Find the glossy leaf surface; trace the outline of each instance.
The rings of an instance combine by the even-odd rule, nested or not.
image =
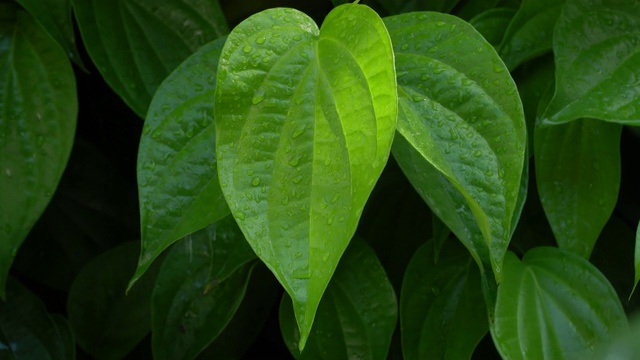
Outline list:
[[[594,118],[631,125],[640,125],[640,69],[637,65],[640,61],[640,3],[633,1],[599,0],[567,0],[566,5],[557,22],[553,37],[553,48],[556,66],[556,88],[554,96],[541,118],[543,124],[567,122],[579,118]]]
[[[589,258],[595,242],[614,209],[617,200],[620,183],[620,137],[623,126],[592,119],[580,119],[570,123],[553,126],[536,128],[534,137],[536,176],[538,190],[541,202],[560,248],[566,249],[586,258]]]
[[[227,215],[229,211],[219,185],[215,152],[215,129],[213,115],[213,99],[216,82],[216,72],[219,56],[225,39],[221,38],[204,46],[178,67],[160,86],[153,99],[145,123],[139,149],[137,169],[141,213],[142,249],[138,267],[131,283],[138,279],[161,252],[177,240],[215,222]]]
[[[293,9],[273,9],[254,15],[237,26],[229,36],[221,55],[215,101],[216,132],[220,182],[230,208],[253,249],[274,273],[293,299],[296,317],[302,333],[301,348],[310,330],[316,308],[342,254],[353,234],[365,203],[387,160],[395,128],[397,109],[396,86],[391,43],[384,25],[375,12],[366,6],[347,4],[336,8],[326,17],[320,30],[309,17]]]
[[[232,217],[228,216],[220,221],[182,239],[172,249],[164,260],[156,281],[152,299],[152,342],[154,359],[192,359],[221,333],[235,313],[243,299],[253,264],[249,262],[256,257]]]
[[[153,266],[147,274],[126,295],[127,282],[134,270],[139,251],[139,242],[129,242],[99,255],[87,264],[78,275],[72,285],[68,295],[67,310],[72,328],[79,346],[94,357],[102,359],[121,359],[147,335],[151,328],[151,294],[159,266]]]
[[[491,44],[496,47],[500,44],[503,38],[505,30],[508,26],[515,13],[515,10],[510,8],[495,8],[486,11],[478,15],[468,22]]]
[[[6,301],[0,300],[0,359],[36,359],[67,360],[73,358],[74,345],[71,338],[71,348],[68,347],[68,335],[65,331],[63,318],[53,317],[48,314],[44,303],[37,297],[13,278],[9,278],[7,284]]]
[[[2,106],[0,117],[0,296],[4,296],[5,280],[14,257],[20,245],[49,202],[63,173],[72,147],[76,124],[77,106],[75,79],[68,59],[60,47],[30,15],[10,4],[0,4],[0,34],[3,44],[0,50],[0,102]]]
[[[397,320],[397,302],[393,288],[383,268],[372,249],[363,241],[356,238],[352,242],[342,258],[318,308],[317,316],[306,347],[302,353],[299,350],[300,333],[297,328],[291,300],[284,295],[280,307],[280,324],[285,343],[296,359],[386,359],[391,339]]]
[[[498,280],[502,261],[511,233],[511,222],[515,212],[519,194],[526,142],[523,110],[513,80],[492,46],[470,25],[452,16],[434,13],[411,13],[384,19],[394,43],[399,91],[398,135],[393,148],[394,156],[416,189],[433,210],[466,245],[479,263],[490,263]],[[459,217],[468,217],[470,211],[478,224],[478,228]],[[433,173],[440,173],[442,178],[435,177]],[[479,229],[483,237],[475,236]],[[448,182],[453,186],[445,186],[442,182]]]
[[[512,70],[527,60],[550,51],[552,47],[553,30],[556,22],[565,4],[565,0],[524,0],[512,20],[505,32],[503,41],[500,46],[499,53],[502,58],[509,69]]]
[[[217,0],[210,1],[188,0],[165,0],[161,2],[154,0],[72,0],[75,14],[84,43],[91,58],[106,81],[113,89],[140,117],[144,117],[150,102],[160,83],[185,59],[203,45],[227,33],[228,28]]]
[[[457,241],[448,241],[442,246],[436,263],[433,240],[422,246],[414,255],[406,271],[400,298],[400,314],[403,354],[405,359],[470,359],[476,346],[488,331],[487,313],[480,285],[480,274],[477,265],[464,247]]]
[[[521,262],[513,253],[508,253],[505,259],[505,278],[498,290],[494,327],[492,331],[494,342],[503,357],[511,359],[570,359],[591,358],[593,350],[597,345],[611,340],[612,333],[627,327],[627,320],[616,292],[606,278],[592,265],[586,260],[569,252],[549,247],[539,247],[528,251]]]

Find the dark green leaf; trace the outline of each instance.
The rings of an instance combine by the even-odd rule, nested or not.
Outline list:
[[[58,328],[58,324],[64,325],[58,317],[52,318],[47,312],[43,302],[13,278],[8,278],[7,282],[6,301],[0,300],[0,359],[23,359],[62,360],[73,359],[69,350],[73,350],[73,343],[71,338],[72,349],[68,349],[69,341],[69,335],[62,326]]]
[[[67,309],[70,323],[79,346],[88,353],[99,359],[120,359],[133,349],[136,345],[151,330],[151,295],[159,266],[154,266],[126,295],[127,282],[134,270],[139,251],[139,242],[129,242],[102,254],[88,263],[78,275],[73,283],[68,296]]]
[[[541,118],[542,124],[562,123],[581,118],[594,118],[631,125],[640,125],[640,67],[636,64],[640,63],[640,2],[634,1],[604,0],[567,0],[566,5],[557,22],[553,37],[553,48],[556,66],[556,87],[554,96]]]
[[[232,217],[228,216],[220,221],[184,238],[173,247],[164,261],[157,278],[152,298],[152,345],[155,359],[193,359],[220,334],[234,315],[244,297],[246,288],[254,263],[249,263],[255,256]]]
[[[217,0],[206,1],[194,0],[166,0],[159,2],[155,0],[72,0],[78,25],[89,55],[107,82],[139,116],[144,117],[150,102],[160,83],[185,59],[203,45],[227,33],[228,29],[224,17]]]
[[[536,174],[537,183],[540,199],[559,246],[586,258],[589,258],[595,242],[615,207],[620,183],[620,138],[622,126],[591,119],[581,119],[566,124],[536,128],[534,137]]]
[[[416,359],[470,359],[476,346],[488,331],[487,312],[482,294],[479,269],[466,249],[457,241],[448,241],[443,246],[437,262],[434,262],[434,247],[432,242],[425,243],[415,254],[406,271],[400,299],[400,316],[404,359]]]
[[[131,283],[138,279],[160,253],[175,241],[216,221],[229,214],[218,180],[215,150],[215,131],[213,115],[213,98],[216,82],[216,72],[219,56],[225,39],[221,38],[204,46],[179,66],[160,86],[151,103],[140,143],[137,167],[139,195],[141,211],[142,249],[138,267]]]
[[[0,101],[2,108],[0,115],[0,297],[4,296],[5,280],[18,248],[44,210],[51,198],[66,165],[72,146],[76,124],[77,104],[75,80],[68,58],[59,46],[28,13],[17,9],[13,5],[2,3],[0,7],[0,36],[4,45],[0,48]]]
[[[509,69],[512,70],[527,60],[545,53],[551,50],[552,44],[552,38],[554,26],[566,1],[564,0],[524,0],[504,34],[504,38],[499,48],[499,53],[502,58]]]
[[[71,360],[75,359],[76,355],[76,346],[75,341],[71,327],[67,319],[61,315],[57,314],[51,314],[50,317],[56,327],[57,332],[60,336],[60,344],[64,347],[65,355],[65,360]]]
[[[467,20],[471,19],[480,14],[484,12],[497,6],[500,0],[462,0],[454,9],[453,14],[462,19]]]
[[[605,277],[592,265],[586,260],[574,254],[553,247],[539,247],[528,252],[521,261],[511,252],[505,258],[504,280],[499,288],[495,316],[495,322],[492,331],[494,342],[504,358],[513,359],[580,359],[591,358],[594,349],[597,345],[611,340],[612,333],[627,327],[627,320],[616,292]]]
[[[309,17],[293,9],[273,9],[254,15],[237,26],[229,36],[221,55],[215,101],[217,152],[221,185],[232,212],[256,253],[274,273],[293,299],[297,321],[302,331],[301,348],[310,330],[318,304],[343,252],[355,231],[363,207],[388,158],[397,116],[397,96],[391,43],[383,23],[376,13],[366,6],[347,4],[336,8],[326,17],[320,30]]]
[[[394,144],[394,156],[416,189],[432,209],[471,251],[478,263],[490,264],[499,280],[502,260],[510,238],[512,222],[519,196],[526,144],[526,132],[521,102],[509,73],[491,45],[470,25],[450,15],[431,13],[411,13],[384,19],[394,43],[399,91],[398,135]],[[472,214],[479,227],[467,220]]]
[[[397,320],[397,304],[395,294],[383,268],[372,249],[363,241],[356,238],[345,252],[318,308],[318,316],[314,324],[306,347],[301,354],[299,350],[300,333],[296,325],[292,302],[288,297],[284,296],[280,306],[280,325],[285,342],[296,359],[386,359],[391,339]]]
[[[635,249],[634,254],[635,274],[634,285],[630,296],[630,298],[633,293],[634,292],[637,285],[640,280],[640,222],[639,224],[636,233]]]
[[[77,49],[72,19],[72,15],[71,0],[17,0],[26,10],[30,12],[33,16],[47,31],[58,43],[65,51],[70,59],[81,68],[84,69],[84,65]]]
[[[468,22],[490,43],[496,48],[500,44],[503,38],[505,30],[516,12],[513,8],[495,8],[486,11],[476,16]]]

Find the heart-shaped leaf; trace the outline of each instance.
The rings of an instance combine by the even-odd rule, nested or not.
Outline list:
[[[488,331],[487,313],[481,288],[479,269],[466,249],[458,241],[449,241],[443,244],[436,263],[433,241],[429,241],[415,253],[406,271],[400,299],[400,314],[403,354],[405,359],[470,359],[476,346]]]
[[[113,89],[140,117],[144,117],[150,102],[160,83],[185,59],[203,45],[229,32],[218,1],[182,0],[164,0],[160,2],[155,0],[72,0],[74,11],[84,43],[91,58],[106,81]]]
[[[504,280],[499,288],[492,334],[495,343],[502,356],[509,359],[580,359],[591,358],[594,348],[599,344],[609,342],[614,333],[627,327],[627,319],[617,294],[607,279],[587,260],[569,252],[551,247],[539,247],[527,252],[521,262],[512,252],[506,255],[504,269]]]
[[[48,204],[64,171],[73,143],[77,114],[77,101],[75,79],[69,60],[60,47],[29,14],[13,5],[0,3],[0,32],[4,44],[0,50],[0,61],[3,65],[0,71],[0,97],[2,105],[0,120],[0,296],[4,296],[5,280],[14,257],[20,245]]]
[[[556,66],[556,86],[553,98],[541,117],[541,124],[561,123],[581,118],[594,118],[631,125],[640,125],[640,67],[636,64],[640,63],[640,3],[635,1],[597,0],[568,0],[557,22],[553,36],[553,48]]]
[[[374,252],[364,241],[356,238],[352,242],[342,258],[318,308],[318,317],[313,326],[307,346],[301,353],[299,349],[300,333],[297,328],[291,300],[287,297],[283,297],[280,307],[280,325],[285,342],[296,359],[324,359],[328,360],[339,359],[386,359],[397,320],[397,302],[393,288]]]
[[[534,137],[536,177],[540,200],[560,248],[571,251],[588,259],[599,235],[609,218],[616,204],[620,182],[620,139],[622,126],[593,119],[579,119],[566,124],[536,128]]]
[[[319,31],[311,18],[295,10],[282,8],[267,10],[251,17],[237,26],[229,36],[220,58],[215,103],[216,132],[220,182],[230,209],[255,252],[275,274],[293,300],[297,320],[301,330],[301,349],[311,328],[318,303],[355,229],[365,203],[388,158],[397,118],[397,98],[393,54],[389,37],[382,21],[374,11],[363,5],[347,4],[331,10]]]
[[[398,135],[394,144],[394,156],[416,189],[433,210],[470,250],[479,264],[490,265],[499,281],[502,261],[512,232],[512,220],[518,208],[526,144],[526,132],[522,107],[515,85],[503,63],[491,45],[469,24],[453,16],[435,13],[411,13],[386,18],[385,23],[393,40],[398,78],[399,100]],[[470,214],[474,217],[477,227],[468,220]]]
[[[229,214],[218,180],[215,152],[215,131],[213,115],[213,99],[216,83],[216,71],[219,57],[225,38],[220,38],[204,46],[181,64],[160,86],[150,106],[139,147],[137,170],[141,214],[142,248],[139,264],[131,284],[139,278],[161,252],[177,240],[215,222]]]

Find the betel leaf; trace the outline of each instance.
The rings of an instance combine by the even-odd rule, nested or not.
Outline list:
[[[497,6],[500,0],[461,0],[453,10],[452,14],[453,14],[462,19],[467,20],[471,19],[480,14],[488,10]]]
[[[541,55],[551,50],[552,44],[552,38],[554,26],[566,1],[564,0],[524,0],[505,32],[503,40],[499,48],[499,53],[502,58],[509,69],[512,70],[524,62],[536,56]]]
[[[152,299],[152,346],[155,359],[193,359],[224,330],[242,301],[254,263],[250,262],[255,256],[231,215],[221,220],[195,233],[186,236],[173,247],[164,260],[156,281]]]
[[[158,255],[175,241],[216,221],[229,214],[218,180],[215,150],[215,129],[213,115],[213,96],[216,84],[216,70],[220,53],[225,39],[220,38],[204,46],[182,63],[159,87],[150,105],[139,147],[137,169],[140,204],[142,248],[138,268],[132,280],[132,284],[140,277]]]
[[[616,204],[620,182],[620,140],[622,125],[591,119],[579,119],[566,124],[536,128],[534,139],[537,188],[542,205],[560,248],[571,251],[588,259],[600,233],[610,216]]]
[[[486,11],[476,16],[468,22],[490,43],[495,47],[496,47],[500,44],[503,38],[504,32],[516,12],[513,8],[495,8]]]
[[[74,347],[68,348],[68,334],[63,327],[64,319],[55,318],[48,314],[44,303],[16,280],[8,278],[7,282],[6,301],[0,300],[0,359],[36,359],[67,360],[72,358]]]
[[[151,328],[151,294],[159,267],[155,264],[146,275],[126,294],[127,282],[134,270],[139,251],[138,241],[132,241],[105,252],[88,263],[77,276],[70,289],[67,301],[67,311],[70,323],[78,345],[89,354],[98,359],[121,359],[128,353],[147,335]]]
[[[513,253],[508,253],[505,259],[505,276],[498,293],[492,336],[499,351],[504,358],[513,359],[579,359],[590,358],[594,349],[597,345],[611,340],[612,333],[627,327],[627,320],[618,296],[608,280],[588,261],[572,253],[552,247],[538,247],[526,253],[521,262]]]
[[[70,59],[80,67],[84,69],[84,65],[77,49],[72,19],[71,0],[17,0],[25,9],[31,13],[34,17],[60,45],[65,51]]]
[[[230,208],[253,249],[274,273],[293,300],[296,317],[302,333],[300,344],[302,349],[313,322],[316,308],[342,254],[354,232],[365,203],[388,158],[397,118],[397,98],[393,54],[389,37],[382,21],[374,11],[364,5],[346,4],[335,8],[326,17],[320,31],[310,17],[292,9],[270,9],[252,16],[237,26],[229,36],[220,58],[215,103],[218,168],[222,188]]]
[[[634,262],[635,276],[634,285],[630,296],[630,298],[633,293],[634,292],[637,285],[640,280],[640,222],[637,229],[635,241]]]
[[[579,118],[595,118],[630,125],[640,125],[640,69],[637,65],[640,61],[640,3],[633,1],[599,0],[568,0],[557,22],[553,36],[553,50],[555,55],[556,73],[556,86],[553,98],[541,117],[541,124],[551,124],[567,122]]]
[[[0,50],[0,102],[2,106],[0,113],[0,296],[4,296],[5,280],[14,257],[20,245],[49,202],[63,173],[72,147],[77,117],[77,101],[75,79],[68,58],[59,46],[35,21],[30,15],[11,4],[0,4],[0,35],[4,44]]]
[[[442,246],[437,263],[435,257],[433,241],[428,241],[415,254],[406,270],[400,298],[400,319],[404,359],[470,359],[477,345],[488,331],[487,311],[482,294],[479,269],[466,249],[458,241],[448,241]]]
[[[228,28],[218,1],[182,0],[165,0],[161,2],[154,0],[72,0],[74,11],[84,43],[91,58],[106,81],[113,89],[140,117],[144,117],[150,102],[160,83],[185,59],[203,45],[227,33]]]
[[[310,334],[308,343],[303,352],[299,350],[300,333],[297,328],[291,300],[284,296],[280,305],[280,324],[283,337],[287,346],[296,359],[386,359],[397,320],[397,303],[393,287],[375,253],[362,239],[355,238],[345,252],[318,308],[318,315]]]
[[[526,146],[526,132],[522,107],[515,85],[506,68],[491,45],[469,24],[453,16],[435,13],[412,13],[385,18],[395,51],[399,98],[398,134],[393,150],[394,156],[416,189],[433,210],[466,245],[479,263],[490,263],[499,282],[501,265],[512,231],[512,221],[517,207]],[[478,237],[469,222],[452,219],[467,211],[467,207],[472,213],[483,237]],[[450,182],[461,195],[444,194],[443,181]],[[431,167],[444,177],[439,180],[426,176],[424,167]],[[443,196],[450,199],[446,205],[434,200]]]

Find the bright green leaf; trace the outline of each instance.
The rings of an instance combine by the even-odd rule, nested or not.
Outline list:
[[[536,128],[534,137],[536,176],[538,190],[541,202],[560,248],[566,249],[586,258],[589,258],[595,242],[614,209],[617,200],[620,183],[620,139],[622,126],[593,119],[581,119],[570,123],[553,126]]]
[[[469,22],[489,43],[496,47],[501,43],[505,30],[509,24],[515,13],[515,10],[510,8],[493,8],[482,13],[473,18]]]
[[[630,125],[640,125],[640,59],[640,3],[636,1],[594,0],[567,0],[566,5],[557,22],[553,37],[553,48],[556,66],[556,89],[552,100],[541,118],[542,124],[562,123],[581,118],[595,118]]]
[[[512,219],[516,213],[524,161],[526,138],[524,116],[515,85],[503,63],[491,45],[470,25],[450,15],[431,13],[411,13],[384,19],[394,43],[399,91],[398,135],[394,144],[394,156],[416,189],[433,210],[470,250],[480,265],[490,263],[499,281],[502,260],[511,235]],[[479,229],[468,220],[469,211],[473,215]],[[443,174],[440,179],[435,173]],[[483,236],[477,236],[478,229]]]
[[[397,302],[393,288],[383,268],[372,249],[363,241],[356,238],[345,252],[318,308],[317,317],[310,334],[307,346],[301,354],[299,350],[300,333],[297,328],[291,300],[284,295],[280,307],[280,324],[285,343],[296,359],[324,359],[328,360],[341,359],[386,359],[390,344],[397,320]]]
[[[509,69],[512,70],[524,62],[532,58],[543,54],[551,50],[552,44],[552,38],[554,26],[566,1],[564,0],[524,0],[504,34],[504,38],[499,48],[499,53],[502,58]]]
[[[611,340],[612,333],[627,327],[627,320],[619,299],[615,291],[606,278],[588,261],[574,254],[553,247],[539,247],[528,251],[521,262],[513,253],[508,253],[505,259],[504,280],[498,290],[494,327],[492,331],[494,342],[503,357],[510,359],[586,359],[591,357],[594,347]]]
[[[635,275],[634,285],[630,296],[631,298],[631,296],[635,290],[639,281],[640,281],[640,222],[639,224],[636,233],[635,249],[634,253]]]
[[[254,264],[249,262],[256,257],[232,217],[228,216],[220,221],[184,238],[174,246],[164,260],[156,281],[152,299],[152,345],[155,359],[192,359],[220,334],[227,325],[240,305]]]
[[[134,270],[139,251],[138,241],[127,243],[103,253],[87,264],[78,275],[72,285],[68,296],[67,309],[69,320],[79,346],[88,353],[98,359],[121,359],[130,351],[147,335],[151,328],[151,295],[159,266],[153,266],[147,274],[126,295],[127,282]]]
[[[293,300],[296,316],[302,335],[300,346],[303,347],[313,322],[317,306],[341,256],[353,234],[365,203],[388,158],[397,116],[397,95],[391,43],[384,25],[375,12],[366,6],[347,4],[336,8],[326,17],[320,30],[309,17],[293,9],[273,9],[254,15],[237,26],[229,36],[220,58],[215,103],[217,150],[221,186],[233,214],[255,252],[275,274]]]
[[[221,38],[204,46],[179,66],[160,86],[151,103],[139,147],[137,170],[141,213],[142,249],[138,267],[131,283],[138,279],[160,253],[175,241],[226,216],[229,212],[219,185],[215,152],[215,131],[213,115],[213,98],[215,89],[218,60],[225,39]]]
[[[84,43],[91,58],[106,81],[114,90],[140,117],[144,117],[150,102],[160,83],[185,59],[203,45],[227,33],[228,29],[224,16],[217,0],[208,1],[192,0],[164,0],[160,2],[155,0],[72,0],[75,14]]]
[[[6,301],[0,300],[0,359],[34,359],[67,360],[72,359],[73,347],[69,349],[69,334],[65,333],[64,320],[58,317],[53,317],[48,314],[44,303],[17,281],[12,278],[8,278],[7,282]]]
[[[0,29],[3,45],[0,49],[0,103],[3,107],[0,116],[0,298],[4,295],[5,281],[13,259],[20,245],[49,202],[64,171],[73,144],[77,113],[77,101],[74,75],[67,57],[59,46],[34,20],[29,14],[10,4],[0,4]]]
[[[415,254],[406,271],[400,299],[400,316],[404,359],[470,359],[476,346],[488,331],[487,313],[480,284],[480,274],[479,269],[466,249],[457,241],[447,241],[441,249],[438,261],[434,261],[434,243],[430,241],[422,246]]]
[[[72,18],[71,0],[17,0],[24,8],[32,14],[65,51],[70,59],[80,67],[84,69],[84,65],[77,49]]]

